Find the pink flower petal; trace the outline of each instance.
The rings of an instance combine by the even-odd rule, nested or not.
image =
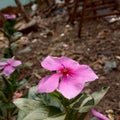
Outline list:
[[[98,77],[90,67],[86,65],[81,65],[77,62],[69,58],[62,56],[64,57],[54,57],[48,56],[42,61],[41,65],[45,68],[52,71],[57,70],[57,73],[51,76],[46,77],[42,79],[39,83],[38,88],[38,92],[52,92],[56,89],[65,97],[69,99],[76,97],[83,89],[85,85],[86,82],[91,81],[92,81],[98,78]],[[59,80],[60,76],[61,78],[60,83]]]
[[[60,63],[59,59],[60,58],[54,57],[49,56],[45,58],[41,63],[42,67],[44,67],[46,69],[51,71],[58,70],[62,67],[63,67]]]
[[[80,81],[77,79],[71,79],[70,77],[66,78],[68,77],[63,77],[59,85],[58,90],[63,96],[69,99],[76,97],[79,93],[83,90],[84,86],[85,83],[81,81]]]
[[[4,17],[7,19],[15,19],[16,17],[16,15],[12,14],[14,15],[4,14]]]
[[[7,60],[7,63],[14,67],[16,67],[22,64],[21,61],[13,59],[15,58],[13,55],[13,57]]]
[[[53,75],[45,77],[41,80],[40,81],[38,85],[38,92],[43,93],[47,93],[52,92],[58,87],[60,74],[53,74]]]
[[[3,75],[4,73],[7,77],[8,76],[14,72],[15,70],[16,69],[10,66],[6,66],[3,71]]]
[[[93,115],[99,119],[100,120],[111,120],[108,118],[104,115],[100,113],[93,109],[91,111]]]
[[[0,62],[0,70],[4,68],[7,63],[5,62]]]
[[[11,64],[11,66],[17,67],[18,66],[22,64],[21,61],[17,60],[14,60]]]
[[[74,71],[74,74],[73,74],[76,79],[78,78],[80,81],[88,82],[89,81],[95,81],[93,80],[98,79],[98,77],[90,67],[86,65],[80,65],[77,70]]]
[[[73,69],[77,69],[77,68],[79,65],[79,63],[74,60],[71,59],[63,56],[61,57],[60,58],[60,62],[64,67]]]
[[[10,63],[14,62],[15,55],[14,57],[13,55],[13,57],[7,60],[7,63],[12,64]]]

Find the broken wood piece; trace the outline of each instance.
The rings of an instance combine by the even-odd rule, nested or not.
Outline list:
[[[30,21],[30,18],[26,12],[24,7],[21,3],[20,0],[14,0],[20,10],[21,14],[22,14],[25,21],[28,22]]]
[[[28,29],[28,33],[29,32],[36,29],[36,31],[38,27],[37,26],[37,21],[33,19],[34,20],[32,20],[27,23],[23,21],[16,24],[15,27],[18,31],[23,32],[25,32],[26,33]]]

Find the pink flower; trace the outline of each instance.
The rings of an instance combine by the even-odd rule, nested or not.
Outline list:
[[[97,118],[99,119],[97,120],[111,120],[102,114],[93,109],[91,111],[93,115]]]
[[[16,17],[16,15],[12,14],[14,15],[4,14],[4,17],[7,19],[15,19]]]
[[[85,65],[81,65],[77,62],[69,58],[65,57],[53,57],[49,56],[43,60],[41,64],[45,69],[52,71],[56,71],[56,73],[52,75],[45,77],[41,80],[40,81],[38,85],[38,92],[42,93],[46,93],[53,92],[55,90],[59,91],[63,96],[69,99],[76,97],[82,90],[84,87],[86,82],[91,81],[92,81],[98,78],[97,76],[89,66]]]
[[[14,72],[15,71],[15,67],[19,66],[20,64],[21,66],[21,61],[17,60],[14,60],[14,57],[13,57],[9,59],[5,62],[0,62],[0,70],[3,70],[3,74],[7,76],[8,76]]]
[[[20,98],[23,94],[20,92],[15,92],[13,98],[14,99]]]

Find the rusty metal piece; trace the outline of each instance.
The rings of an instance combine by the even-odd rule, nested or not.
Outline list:
[[[88,19],[97,18],[108,16],[113,15],[120,15],[120,11],[118,10],[119,11],[114,11],[117,7],[118,6],[116,1],[114,0],[74,0],[73,3],[69,3],[65,5],[71,6],[71,11],[68,11],[71,13],[67,15],[69,15],[69,21],[72,25],[74,21],[74,20],[79,17],[79,24],[78,37],[80,37],[82,28],[82,23],[83,25],[84,20]],[[98,14],[98,11],[103,10],[103,9],[107,9],[105,10],[109,9],[110,10],[106,12],[108,13]],[[80,6],[81,8],[79,11]]]
[[[82,36],[81,35],[81,33],[83,22],[85,16],[83,15],[85,15],[85,11],[87,3],[86,0],[84,0],[83,5],[83,7],[81,17],[79,21],[80,21],[79,24],[78,37]]]
[[[73,14],[70,14],[69,17],[69,21],[72,25],[76,16],[77,8],[77,7],[79,3],[79,0],[75,0],[75,2],[73,10]]]

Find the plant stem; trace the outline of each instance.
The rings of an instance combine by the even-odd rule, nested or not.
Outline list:
[[[88,112],[84,113],[79,113],[78,111],[77,118],[76,120],[85,120],[85,118]]]
[[[11,41],[9,37],[8,40],[9,44],[8,42],[8,48],[11,48]]]
[[[7,112],[6,120],[10,120],[9,117],[9,109],[8,107]]]
[[[66,116],[64,120],[69,120],[70,114],[70,110],[67,106],[66,111]]]

